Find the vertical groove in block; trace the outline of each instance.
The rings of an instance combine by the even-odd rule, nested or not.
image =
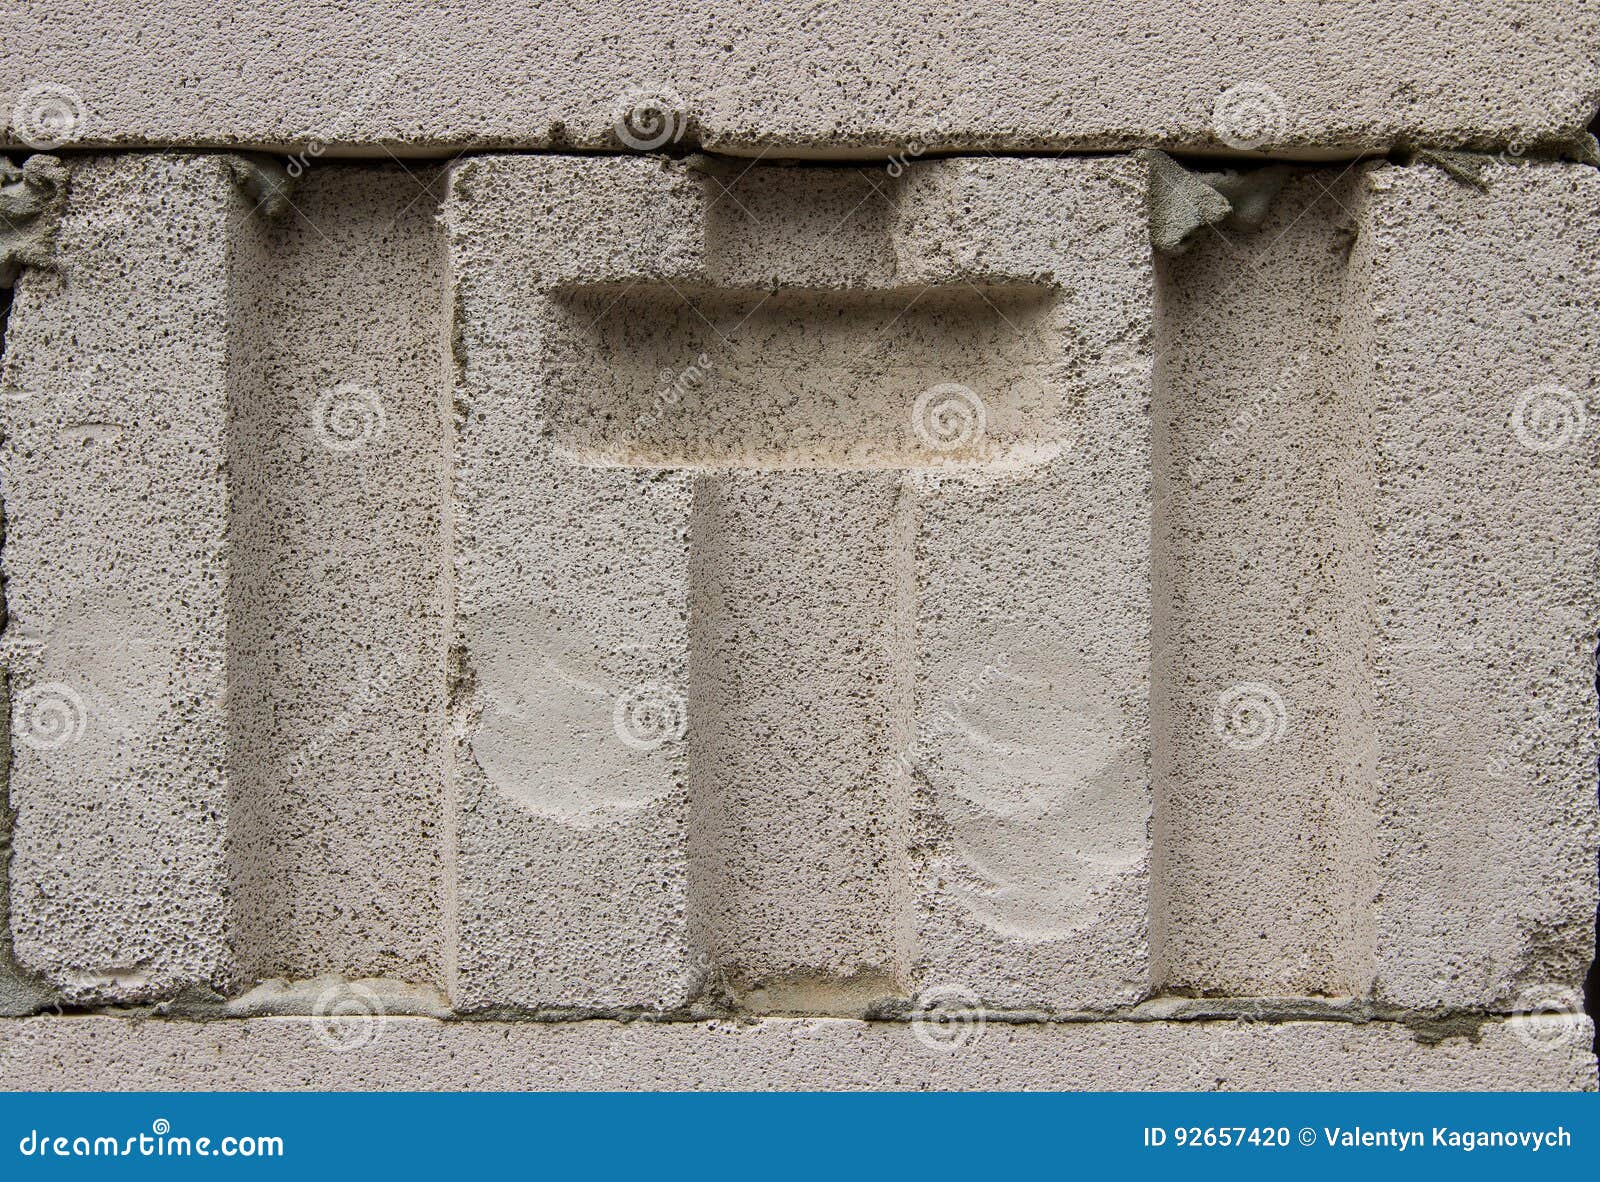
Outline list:
[[[271,221],[259,213],[240,220],[241,253],[232,267],[229,468],[232,491],[229,597],[229,765],[234,804],[229,846],[241,963],[252,977],[311,977],[329,973],[433,982],[440,979],[442,715],[445,636],[441,507],[447,491],[440,392],[440,327],[445,269],[431,176],[397,168],[313,168],[296,188],[293,207]]]
[[[1202,230],[1189,251],[1159,264],[1157,375],[1155,385],[1154,649],[1157,870],[1153,910],[1160,985],[1171,990],[1219,994],[1362,994],[1372,978],[1374,872],[1371,650],[1370,421],[1365,383],[1352,380],[1353,357],[1364,357],[1359,299],[1348,292],[1345,278],[1356,231],[1347,212],[1358,186],[1348,177],[1327,193],[1320,174],[1302,173],[1285,187],[1264,227],[1254,232]]]
[[[736,471],[701,478],[693,527],[690,712],[690,901],[700,940],[721,977],[749,1009],[856,1010],[877,996],[900,993],[908,964],[903,939],[909,902],[907,801],[890,760],[906,743],[908,671],[904,645],[910,566],[902,477],[897,473],[808,471],[772,474]]]
[[[1595,642],[1600,612],[1595,473],[1600,467],[1595,345],[1600,329],[1600,173],[1578,164],[1491,164],[1483,193],[1428,167],[1371,171],[1361,231],[1368,241],[1377,494],[1378,721],[1380,747],[1382,896],[1378,916],[1378,996],[1404,1006],[1575,1009],[1594,948],[1596,805]]]
[[[225,775],[225,681],[229,264],[234,227],[246,208],[218,158],[144,155],[77,159],[57,247],[58,273],[31,270],[22,278],[8,326],[3,385],[7,533],[4,557],[9,603],[6,645],[12,683],[11,801],[17,813],[11,871],[12,920],[17,960],[78,1000],[132,1000],[168,995],[189,984],[223,987],[233,979],[224,838],[230,808]]]

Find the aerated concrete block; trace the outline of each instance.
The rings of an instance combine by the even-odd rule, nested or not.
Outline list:
[[[563,447],[552,389],[563,372],[586,382],[580,340],[594,312],[559,295],[577,282],[632,284],[642,272],[667,285],[693,275],[703,256],[696,234],[698,185],[656,161],[473,160],[454,169],[447,208],[454,293],[455,471],[451,508],[455,560],[451,714],[455,735],[447,803],[451,841],[446,978],[457,1006],[670,1008],[683,1005],[698,985],[686,940],[685,795],[689,534],[694,479],[687,473],[586,462]]]
[[[915,154],[930,150],[1092,150],[1146,146],[1223,151],[1271,150],[1321,157],[1384,149],[1399,142],[1481,147],[1571,139],[1594,117],[1600,10],[1592,0],[1398,4],[1384,0],[1293,6],[1274,0],[1199,5],[1171,0],[1099,0],[1067,6],[1040,0],[985,6],[853,0],[818,15],[810,4],[756,0],[661,6],[455,3],[404,7],[366,1],[329,8],[174,0],[140,13],[79,0],[58,0],[10,12],[0,76],[5,144],[268,147],[312,160],[327,152],[365,156],[502,148],[676,148],[699,142],[718,151],[790,155]]]
[[[229,293],[238,221],[249,210],[219,158],[145,156],[77,162],[57,238],[56,271],[30,270],[21,279],[8,326],[3,381],[7,651],[12,693],[9,798],[16,817],[9,877],[16,960],[73,999],[127,1000],[167,995],[189,984],[221,985],[234,973],[224,840],[232,803],[226,774],[228,454],[230,388]]]
[[[76,162],[54,272],[29,272],[13,312],[6,359],[9,621],[7,649],[18,694],[10,797],[18,816],[11,888],[17,959],[77,1000],[166,998],[185,985],[242,989],[263,978],[340,974],[431,982],[441,977],[444,612],[445,409],[440,358],[446,328],[442,236],[432,220],[438,197],[398,167],[316,173],[275,220],[240,190],[227,157],[96,158]]]
[[[258,1019],[209,1024],[86,1017],[63,1021],[39,1018],[0,1023],[0,1082],[15,1089],[147,1090],[593,1090],[608,1089],[765,1090],[1595,1090],[1590,1022],[1581,1018],[1555,1025],[1532,1017],[1490,1022],[1468,1035],[1425,1040],[1395,1023],[1285,1022],[1104,1022],[1001,1024],[973,1016],[940,1028],[831,1019],[769,1019],[753,1022],[440,1022],[422,1017]]]
[[[1375,658],[1379,837],[1376,994],[1401,1006],[1513,1007],[1578,1001],[1594,951],[1596,815],[1596,639],[1600,632],[1600,530],[1593,497],[1600,450],[1595,391],[1600,313],[1600,174],[1582,166],[1494,164],[1482,193],[1430,168],[1377,168],[1368,175],[1356,275],[1370,320],[1363,332],[1374,452],[1374,582],[1368,595],[1377,626]]]
[[[898,995],[912,967],[910,920],[911,866],[908,797],[895,789],[893,759],[906,745],[911,672],[895,626],[911,606],[910,502],[897,472],[727,471],[706,477],[697,485],[692,578],[689,745],[691,906],[698,944],[721,970],[728,988],[750,1008],[860,1012],[877,997]]]
[[[1143,167],[1128,161],[922,163],[901,180],[880,170],[729,171],[651,161],[489,158],[458,167],[450,207],[458,323],[457,611],[464,695],[457,705],[457,1003],[673,1006],[726,991],[761,1010],[852,1013],[938,983],[1006,1004],[1115,1006],[1146,991],[1149,247],[1143,231]],[[948,695],[990,660],[1016,664],[969,718]],[[564,249],[571,223],[589,227],[578,251]],[[629,735],[635,703],[652,729]]]
[[[1156,409],[1156,936],[1161,986],[1204,994],[1351,994],[1410,1009],[1578,1010],[1595,937],[1597,534],[1592,502],[1594,345],[1600,296],[1596,259],[1600,186],[1592,169],[1575,165],[1485,162],[1480,188],[1427,163],[1299,173],[1258,231],[1202,230],[1190,252],[1162,264]]]
[[[1133,162],[1023,162],[1019,169],[989,160],[912,170],[900,240],[912,273],[927,284],[1035,283],[1033,301],[989,309],[997,336],[984,373],[962,388],[935,386],[914,405],[933,460],[908,472],[915,497],[912,745],[904,765],[914,794],[919,873],[916,988],[955,990],[1006,1007],[1095,1008],[1132,1004],[1149,994],[1150,732],[1150,399],[1153,286],[1144,220],[1144,169]]]

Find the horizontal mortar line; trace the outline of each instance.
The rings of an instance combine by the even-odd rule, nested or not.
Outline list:
[[[370,1015],[319,1014],[310,1009],[245,1013],[206,1012],[198,1008],[169,1011],[160,1003],[148,1006],[63,1006],[9,1019],[67,1020],[88,1017],[194,1024],[231,1023],[265,1020],[351,1022],[409,1019],[445,1024],[505,1024],[570,1025],[593,1022],[658,1025],[755,1024],[766,1022],[843,1021],[894,1028],[916,1022],[925,1015],[907,1005],[902,1012],[880,1012],[865,1016],[792,1012],[759,1013],[744,1011],[533,1010],[498,1008],[472,1012],[428,1013],[400,1010]],[[1530,1015],[1524,1012],[1495,1009],[1414,1010],[1358,1004],[1289,1005],[1277,998],[1277,1005],[1158,1010],[1139,1008],[1109,1011],[1054,1011],[965,1007],[959,1013],[981,1014],[986,1022],[1024,1027],[1069,1026],[1128,1026],[1162,1024],[1210,1025],[1217,1024],[1272,1025],[1315,1023],[1331,1025],[1390,1025],[1439,1036],[1466,1035],[1476,1027]],[[1540,1010],[1540,1018],[1583,1018],[1582,1010]]]
[[[953,158],[1053,159],[1063,157],[1121,157],[1149,148],[1179,155],[1203,155],[1210,159],[1235,159],[1260,162],[1295,162],[1332,165],[1396,151],[1398,147],[1365,147],[1336,155],[1309,157],[1272,157],[1259,154],[1226,152],[1141,142],[1118,148],[917,148],[915,136],[882,148],[832,154],[812,152],[802,156],[776,156],[771,149],[733,152],[682,145],[676,150],[641,151],[607,146],[551,147],[484,142],[422,146],[392,141],[370,141],[334,145],[309,137],[260,147],[258,142],[188,141],[120,143],[75,141],[52,149],[33,149],[24,144],[0,144],[0,154],[102,155],[107,154],[163,154],[177,152],[230,154],[250,153],[291,158],[306,156],[310,143],[324,143],[307,168],[331,164],[363,164],[394,162],[445,163],[478,155],[525,155],[581,158],[606,157],[679,160],[700,156],[742,164],[770,161],[785,167],[846,167]],[[1508,145],[1497,145],[1480,151],[1493,152]]]
[[[395,154],[396,144],[349,145],[346,152],[324,147],[305,171],[325,168],[386,166],[399,167],[409,163],[451,165],[482,156],[542,156],[578,159],[623,158],[685,161],[696,156],[738,163],[756,161],[770,168],[870,168],[895,162],[910,152],[909,140],[897,149],[867,155],[749,156],[709,150],[639,152],[613,148],[547,148],[485,144],[432,149],[425,153]],[[1123,158],[1143,150],[1158,150],[1177,157],[1204,161],[1214,166],[1286,164],[1305,168],[1334,169],[1365,160],[1385,160],[1398,153],[1446,151],[1492,156],[1508,150],[1510,141],[1479,148],[1456,148],[1408,143],[1362,149],[1343,154],[1309,157],[1214,152],[1198,148],[1142,143],[1119,149],[973,149],[923,150],[901,164],[939,160],[986,159],[1046,160]],[[25,145],[0,145],[0,155],[47,154],[69,159],[76,156],[252,153],[289,159],[305,154],[304,143],[264,147],[242,144],[186,143],[74,145],[36,152]],[[1518,157],[1523,160],[1572,162],[1555,147],[1529,146]]]

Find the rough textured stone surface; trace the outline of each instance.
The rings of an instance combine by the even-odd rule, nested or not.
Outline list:
[[[523,1004],[678,1005],[710,977],[777,1010],[853,1009],[948,979],[1009,1005],[1121,1005],[1144,994],[1148,784],[1148,366],[1150,266],[1143,221],[1144,167],[1129,160],[923,162],[901,179],[873,170],[760,170],[750,177],[658,161],[502,157],[460,165],[449,206],[458,315],[457,616],[465,678],[458,751],[457,1000]],[[1018,591],[1003,607],[988,603],[996,579]],[[592,900],[616,900],[603,923]],[[589,232],[569,250],[569,225]]]
[[[1345,316],[1362,311],[1346,299],[1351,214],[1366,173],[1352,168],[1303,172],[1290,183],[1260,231],[1202,226],[1185,255],[1161,261],[1154,430],[1154,712],[1158,904],[1153,913],[1163,986],[1204,992],[1364,994],[1372,977],[1374,871],[1370,590],[1372,434],[1342,354]]]
[[[448,569],[443,536],[448,467],[443,371],[445,261],[434,173],[367,167],[311,173],[275,217],[267,199],[238,228],[242,258],[231,278],[229,645],[229,766],[237,806],[230,820],[229,846],[242,978],[342,973],[437,982],[442,971],[444,701]]]
[[[454,292],[455,472],[451,511],[455,562],[451,717],[455,735],[448,818],[453,833],[448,980],[453,1001],[471,1009],[495,1004],[676,1007],[697,989],[686,934],[684,690],[687,674],[691,473],[586,462],[563,446],[555,380],[576,365],[582,381],[590,307],[555,294],[577,283],[635,282],[644,274],[668,284],[700,261],[698,187],[683,171],[654,161],[557,161],[531,158],[469,161],[455,170],[446,211]]]
[[[18,957],[76,998],[162,997],[188,982],[218,986],[326,972],[432,980],[439,978],[442,784],[444,402],[439,358],[444,331],[442,238],[432,227],[438,197],[397,167],[319,174],[301,188],[293,216],[268,219],[234,185],[224,157],[127,157],[78,164],[53,273],[30,272],[19,296],[6,358],[11,658],[20,707],[10,789],[17,816],[13,886]]]
[[[893,759],[904,743],[910,688],[904,651],[894,643],[910,586],[909,516],[913,511],[898,472],[727,472],[706,479],[697,488],[692,629],[690,764],[692,891],[699,941],[739,995],[756,989],[759,1008],[822,1007],[861,1008],[860,992],[898,995],[911,972],[909,799],[895,780]]]
[[[1376,614],[1379,877],[1377,991],[1381,998],[1409,1006],[1515,1004],[1528,995],[1571,994],[1594,956],[1596,813],[1595,641],[1600,631],[1600,525],[1594,495],[1600,452],[1595,385],[1600,319],[1600,173],[1588,167],[1494,165],[1486,171],[1487,192],[1453,181],[1435,168],[1379,168],[1370,174],[1354,276],[1370,310],[1362,344],[1372,363],[1368,404],[1375,446],[1374,581],[1367,608]]]
[[[1202,228],[1189,255],[1163,263],[1156,411],[1156,631],[1157,935],[1164,985],[1205,992],[1366,994],[1418,1008],[1576,1004],[1594,947],[1596,561],[1600,545],[1593,509],[1593,375],[1600,281],[1596,260],[1600,182],[1586,166],[1486,163],[1481,189],[1428,165],[1307,171],[1292,182],[1259,232]]]
[[[1574,136],[1594,115],[1600,10],[1592,0],[1419,3],[1383,0],[1312,4],[1100,0],[1067,6],[1039,0],[921,5],[892,0],[815,5],[746,0],[642,9],[618,4],[295,4],[163,0],[131,11],[75,0],[13,6],[0,37],[8,46],[0,87],[12,114],[6,143],[48,140],[75,109],[83,145],[256,146],[297,153],[438,151],[476,147],[618,147],[617,117],[634,108],[631,142],[651,145],[680,136],[733,152],[903,151],[909,140],[940,148],[1044,149],[1155,146],[1229,150],[1260,145],[1316,155],[1385,147],[1400,139],[1448,147]]]
[[[24,266],[48,268],[53,261],[55,229],[66,195],[68,171],[55,157],[35,153],[20,167],[0,156],[0,288],[11,288]]]
[[[912,743],[905,760],[915,804],[918,988],[958,987],[990,1002],[1010,1006],[1107,1007],[1137,1001],[1149,992],[1150,737],[1150,400],[1153,281],[1144,218],[1145,167],[1122,159],[1098,162],[965,162],[912,173],[902,234],[915,272],[931,282],[962,284],[968,275],[1007,275],[1043,285],[1048,302],[1002,316],[995,347],[1008,381],[970,384],[995,410],[978,432],[1002,430],[1009,399],[1034,406],[1025,445],[986,465],[930,465],[914,471],[914,610],[907,619],[914,683]],[[927,404],[957,410],[966,396],[945,392]]]
[[[23,1089],[384,1089],[391,1090],[660,1088],[718,1090],[812,1089],[1319,1090],[1595,1090],[1593,1063],[1583,1048],[1591,1029],[1586,1019],[1574,1022],[1553,1047],[1529,1019],[1489,1023],[1473,1039],[1455,1037],[1430,1045],[1392,1023],[1094,1023],[964,1026],[959,1044],[923,1041],[909,1025],[827,1019],[700,1023],[442,1023],[425,1018],[263,1019],[214,1024],[100,1018],[21,1020],[0,1024],[0,1087]]]
[[[1194,225],[1181,254],[1152,256],[1146,158],[932,159],[850,168],[616,156],[478,155],[448,165],[287,168],[269,184],[228,155],[74,156],[51,264],[20,276],[1,378],[11,716],[9,930],[0,1009],[158,1001],[157,1013],[0,1024],[2,1052],[66,1082],[173,1082],[556,1086],[574,1061],[594,1086],[1593,1086],[1578,989],[1594,951],[1596,527],[1592,509],[1600,183],[1589,166],[1474,157],[1471,167],[1370,162],[1207,176],[1242,215]],[[982,1039],[943,1060],[900,1019],[932,1006],[990,1020]],[[370,1058],[304,1050],[377,1030]],[[577,1022],[623,1010],[727,1024]],[[298,1014],[388,1014],[329,1034]]]
[[[7,524],[4,558],[9,619],[5,634],[12,693],[11,803],[16,815],[11,864],[11,921],[17,960],[75,998],[156,996],[195,982],[220,983],[231,975],[224,839],[230,804],[227,776],[227,657],[228,405],[231,380],[228,299],[235,223],[247,210],[216,157],[148,157],[80,162],[57,234],[56,271],[29,271],[20,279],[7,333],[3,389]]]

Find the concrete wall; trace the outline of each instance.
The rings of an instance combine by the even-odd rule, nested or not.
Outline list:
[[[83,146],[239,146],[374,156],[515,147],[596,149],[695,141],[719,152],[781,155],[896,154],[915,141],[939,148],[1043,151],[1156,147],[1344,156],[1408,141],[1449,148],[1571,140],[1600,106],[1600,4],[1593,0],[1341,0],[1337,3],[1185,0],[1001,0],[976,6],[959,1],[841,0],[822,5],[736,0],[652,5],[531,0],[493,4],[459,0],[424,5],[276,0],[155,0],[137,5],[55,0],[17,5],[1,18],[0,94],[16,112],[6,144],[46,138],[63,102],[80,112]]]
[[[25,13],[0,83],[40,91],[13,112],[12,141],[61,148],[3,190],[17,278],[0,373],[10,734],[0,1063],[14,1086],[469,1086],[1594,1087],[1593,1029],[1580,994],[1596,948],[1597,340],[1600,330],[1600,178],[1580,136],[1600,92],[1595,6],[1509,5],[1424,24],[1414,6],[1352,4],[1331,12],[1108,6],[1053,18],[1022,3],[971,16],[937,53],[895,39],[897,8],[842,6],[822,29],[708,10],[629,33],[672,56],[685,134],[648,144],[610,110],[622,58],[495,83],[563,26],[438,7],[403,29],[380,16],[182,25],[113,61],[139,23]],[[425,31],[450,50],[365,103],[366,73],[319,91],[358,39],[400,67]],[[1238,75],[1285,104],[1283,128],[1254,143],[1212,109],[1217,80]],[[1263,170],[1134,153],[1040,154],[1040,149],[1157,146],[1302,158]],[[241,69],[163,90],[179,55],[225,37]],[[785,100],[811,53],[838,79]],[[275,164],[204,149],[239,143],[298,152]],[[1072,49],[997,70],[1036,39]],[[1418,92],[1418,70],[1443,60],[1451,85]],[[779,155],[892,156],[785,165]]]

